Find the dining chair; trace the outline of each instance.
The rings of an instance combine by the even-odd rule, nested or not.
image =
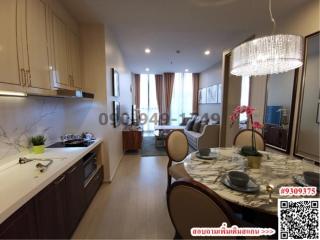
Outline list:
[[[179,179],[170,186],[167,196],[167,202],[169,214],[173,225],[176,231],[175,239],[184,239],[201,238],[192,236],[190,230],[194,227],[220,227],[225,222],[229,228],[233,225],[244,227],[244,226],[251,227],[254,226],[238,218],[227,203],[213,191],[200,183],[190,179]],[[216,239],[222,239],[222,236],[217,236]],[[235,240],[235,237],[231,238]]]
[[[166,139],[166,151],[169,159],[167,167],[167,180],[168,178],[167,191],[170,185],[171,185],[172,177],[177,180],[177,179],[184,178],[190,178],[190,177],[186,171],[183,163],[181,163],[186,157],[188,155],[189,149],[188,141],[186,136],[183,131],[177,130],[175,130],[170,132]]]
[[[238,132],[234,139],[233,145],[237,147],[250,146],[252,143],[252,130],[248,129],[246,129]],[[265,149],[265,142],[263,137],[262,134],[254,130],[256,142],[256,146],[257,150],[264,151]]]

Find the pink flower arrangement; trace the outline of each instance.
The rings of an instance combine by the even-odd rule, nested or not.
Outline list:
[[[255,129],[262,129],[263,128],[263,124],[259,123],[261,122],[255,121],[254,121],[252,125],[252,128]]]
[[[239,119],[241,113],[246,113],[251,122],[251,125],[253,129],[262,129],[264,125],[257,121],[253,121],[253,115],[256,109],[250,106],[237,106],[234,110],[230,116],[230,120],[233,125],[235,121]]]
[[[262,129],[264,125],[257,121],[253,121],[253,115],[256,109],[251,106],[237,106],[233,111],[231,115],[230,116],[231,125],[233,125],[239,118],[241,113],[246,113],[249,120],[251,124],[252,136],[252,148],[256,153],[256,148],[255,133],[254,133],[256,129]]]

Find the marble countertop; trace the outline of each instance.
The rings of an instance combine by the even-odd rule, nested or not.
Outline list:
[[[217,160],[203,160],[196,157],[195,153],[191,153],[184,161],[185,168],[189,175],[195,180],[205,185],[217,193],[221,197],[226,200],[245,207],[251,208],[268,213],[273,215],[277,215],[277,198],[291,198],[287,196],[283,197],[279,195],[279,190],[281,186],[298,186],[294,183],[293,176],[302,174],[302,172],[310,170],[319,171],[319,167],[309,164],[307,165],[303,164],[301,160],[290,158],[290,156],[280,155],[275,153],[263,152],[263,156],[260,168],[258,169],[252,169],[247,166],[247,159],[237,153],[237,149],[233,148],[218,148],[210,150],[217,153]],[[225,186],[221,181],[222,176],[232,170],[237,170],[246,172],[256,183],[260,185],[260,191],[255,193],[244,193],[233,190]],[[274,200],[271,204],[268,202],[269,196],[265,186],[269,184],[275,185],[274,193],[271,195]]]
[[[14,156],[11,156],[7,164],[0,166],[0,224],[38,193],[57,178],[88,153],[102,143],[102,140],[98,139],[88,147],[62,148],[47,148],[44,154],[38,155],[29,153],[23,154],[18,154]],[[35,158],[42,159],[51,159],[54,161],[45,172],[41,173],[35,166],[37,161],[30,162],[22,165],[18,163],[19,157]]]

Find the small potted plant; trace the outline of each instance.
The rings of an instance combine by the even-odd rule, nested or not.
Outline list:
[[[237,121],[242,113],[246,113],[247,115],[248,120],[250,121],[250,125],[252,133],[251,140],[251,146],[243,146],[240,151],[240,154],[246,157],[247,157],[249,167],[254,168],[259,168],[260,166],[262,154],[258,152],[256,146],[255,131],[258,129],[262,129],[263,125],[259,122],[257,121],[253,121],[253,114],[255,110],[253,107],[249,106],[237,106],[234,110],[230,117],[231,122],[231,126],[233,125],[235,121]]]
[[[36,154],[40,154],[44,153],[45,149],[45,145],[44,145],[46,141],[46,138],[42,135],[36,135],[38,136],[34,136],[31,138],[31,142],[33,146],[32,148],[32,152]]]

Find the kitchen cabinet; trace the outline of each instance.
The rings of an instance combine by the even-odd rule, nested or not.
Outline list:
[[[81,89],[83,85],[80,71],[81,56],[80,38],[78,34],[78,25],[64,8],[59,3],[45,0],[0,0],[0,31],[4,34],[0,34],[0,90],[28,92],[26,93],[41,95],[55,95],[54,88],[71,89]]]
[[[97,170],[95,174],[93,175],[91,179],[85,187],[85,194],[86,206],[88,206],[98,190],[103,180],[103,173],[102,166],[100,166]]]
[[[60,18],[53,14],[53,42],[55,69],[56,74],[56,78],[54,86],[58,88],[82,89],[82,82],[80,70],[81,59],[80,58],[80,37],[69,28]]]
[[[37,238],[46,239],[66,239],[71,237],[86,209],[89,205],[102,183],[103,179],[103,166],[99,165],[97,169],[90,178],[85,179],[84,174],[84,170],[83,159],[81,159],[55,180],[48,185],[30,200],[22,207],[14,213],[0,225],[0,239],[16,238],[33,239]],[[98,152],[97,148],[91,152]]]
[[[70,76],[71,82],[71,87],[78,89],[82,89],[82,82],[80,70],[80,63],[81,65],[80,59],[81,61],[80,54],[80,38],[78,35],[71,31],[69,31],[69,59],[70,63],[69,65],[71,68],[71,78]]]
[[[66,198],[65,200],[66,192],[66,177],[64,174],[52,183],[37,195],[35,199],[36,217],[38,229],[38,237],[42,239],[63,239],[67,238],[66,229],[66,223],[67,225],[66,216]]]
[[[27,77],[27,87],[32,88],[47,89],[51,89],[50,78],[50,74],[49,57],[48,50],[47,33],[46,8],[46,4],[41,0],[25,0],[26,16],[26,34],[23,35],[26,36],[26,50],[23,52],[26,53],[26,62],[25,66]]]
[[[34,211],[34,202],[35,201],[31,200],[18,210],[3,223],[0,226],[0,239],[33,239],[37,238],[37,232],[36,221]]]
[[[70,88],[70,82],[71,72],[69,63],[68,58],[68,36],[67,27],[65,23],[57,16],[53,13],[52,17],[53,31],[53,47],[54,67],[55,74],[54,87],[61,88]]]
[[[18,4],[17,0],[1,0],[0,3],[0,58],[0,83],[19,86],[21,85],[20,78],[23,75],[22,68],[20,72],[19,63],[19,53],[18,49],[17,28],[18,13],[17,4]]]
[[[0,83],[1,81],[0,90],[26,91],[28,88],[51,90],[47,35],[46,14],[46,4],[41,0],[0,0],[0,30],[2,33],[0,37]]]
[[[77,225],[85,209],[85,203],[84,180],[84,169],[81,161],[79,161],[69,170],[67,171],[66,176],[66,205],[67,207],[66,212],[68,224],[67,234],[70,238]]]

